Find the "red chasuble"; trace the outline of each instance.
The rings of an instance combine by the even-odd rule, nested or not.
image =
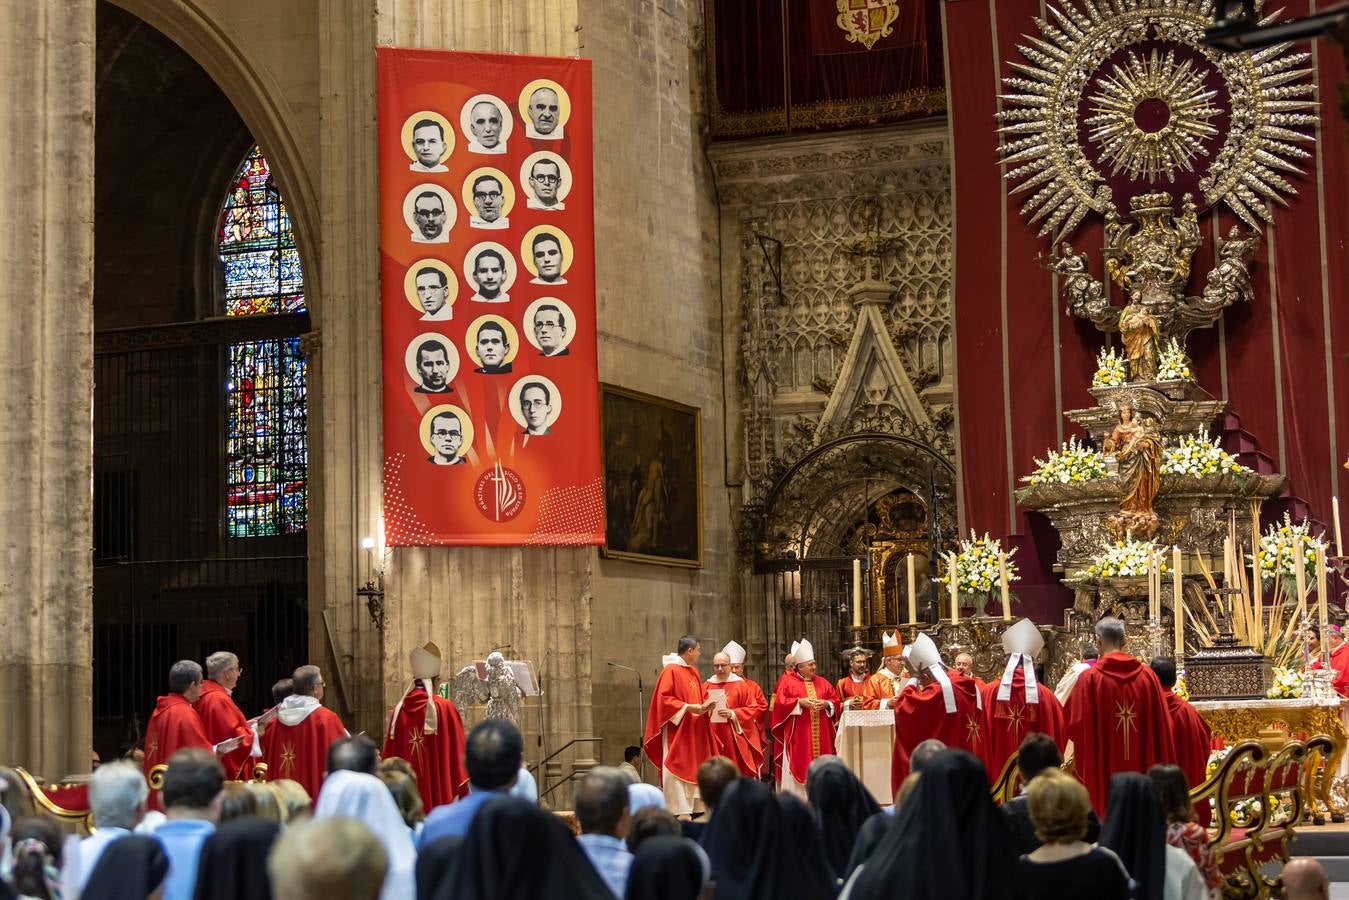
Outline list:
[[[236,749],[220,758],[227,780],[247,781],[251,776],[250,757],[255,738],[252,728],[233,700],[228,690],[214,681],[205,679],[200,697],[194,705],[202,723],[206,735],[213,745],[237,736],[242,738],[242,744]]]
[[[1342,696],[1349,697],[1349,641],[1345,641],[1331,651],[1330,656],[1331,667],[1336,673],[1333,682],[1334,689]],[[1316,670],[1321,668],[1321,659],[1319,655],[1312,663],[1310,668]]]
[[[861,682],[854,681],[851,675],[846,675],[836,682],[836,690],[839,696],[845,701],[856,697],[859,701],[858,708],[861,708],[861,704],[867,700],[868,696],[867,689],[868,680],[865,676]]]
[[[695,668],[680,662],[665,666],[658,677],[651,700],[643,742],[643,750],[656,767],[658,779],[662,780],[666,771],[683,781],[695,784],[698,765],[715,754],[709,716],[683,712],[685,704],[701,705],[704,701],[702,680]]]
[[[982,733],[982,714],[978,707],[977,682],[973,678],[961,675],[952,668],[946,673],[952,685],[956,708],[954,712],[947,713],[940,683],[935,682],[920,688],[901,691],[895,711],[896,737],[892,758],[892,792],[896,792],[909,773],[909,756],[923,740],[935,738],[942,741],[947,747],[964,749],[984,760]]]
[[[1164,690],[1164,697],[1171,720],[1173,739],[1176,753],[1175,762],[1182,770],[1191,788],[1199,787],[1206,779],[1207,762],[1211,751],[1212,735],[1211,730],[1198,711],[1185,700],[1173,692]]]
[[[262,737],[263,758],[268,764],[268,780],[290,779],[298,782],[316,802],[325,775],[327,751],[333,742],[349,735],[338,716],[309,697],[293,695],[284,700],[279,708],[278,718],[268,725]],[[305,704],[292,701],[311,701]]]
[[[435,732],[428,731],[427,691],[421,683],[415,683],[392,713],[381,753],[382,758],[399,757],[407,761],[416,775],[418,790],[426,810],[449,803],[467,794],[467,773],[464,760],[465,738],[461,717],[451,700],[437,696],[432,696],[435,712]]]
[[[1105,813],[1110,776],[1118,772],[1145,772],[1156,763],[1173,763],[1176,759],[1170,715],[1160,682],[1151,669],[1129,654],[1113,650],[1101,657],[1095,666],[1082,672],[1065,705],[1067,736],[1073,743],[1076,775],[1086,787],[1095,810],[1103,817]]]
[[[780,681],[776,692],[771,719],[771,729],[778,748],[786,748],[791,768],[791,775],[797,782],[805,783],[809,764],[820,755],[834,754],[835,725],[827,710],[810,710],[802,708],[800,714],[792,714],[801,698],[821,699],[832,702],[834,715],[840,716],[842,701],[834,687],[825,679],[817,675],[808,681],[796,672]],[[775,759],[775,770],[780,778],[780,763]],[[775,749],[775,755],[780,759],[782,749]]]
[[[1024,669],[1018,664],[1013,673],[1010,699],[1002,702],[997,699],[1001,681],[987,682],[982,691],[984,707],[982,723],[982,734],[985,752],[984,759],[991,785],[996,781],[1010,757],[1016,753],[1022,741],[1029,733],[1044,733],[1052,739],[1062,754],[1066,741],[1066,729],[1063,709],[1052,689],[1037,681],[1038,704],[1028,704],[1026,700]]]
[[[194,747],[212,750],[213,746],[204,729],[200,717],[192,705],[180,694],[172,693],[159,697],[145,733],[143,771],[149,782],[154,767],[167,763],[171,756],[180,749]],[[149,795],[148,804],[151,809],[163,810],[162,801],[159,790],[152,790]]]
[[[735,762],[742,775],[751,778],[757,778],[761,770],[765,751],[762,724],[762,717],[767,708],[766,700],[758,686],[742,678],[733,681],[719,682],[711,680],[704,682],[703,690],[726,690],[728,708],[735,712],[735,722],[717,719],[714,712],[708,714],[715,753],[727,757]]]

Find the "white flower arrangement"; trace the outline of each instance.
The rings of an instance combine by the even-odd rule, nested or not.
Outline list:
[[[1045,460],[1034,458],[1038,468],[1031,474],[1020,479],[1033,484],[1082,482],[1104,477],[1106,473],[1105,458],[1101,452],[1078,441],[1074,436],[1057,450],[1050,450]]]
[[[1303,554],[1307,581],[1310,586],[1317,576],[1316,562],[1317,548],[1325,546],[1320,538],[1311,536],[1307,522],[1292,524],[1289,515],[1285,513],[1282,522],[1270,525],[1260,539],[1261,573],[1263,579],[1295,576],[1294,543],[1300,536],[1303,542]]]
[[[999,554],[1002,548],[999,540],[990,538],[987,532],[981,539],[972,531],[969,540],[961,540],[956,558],[957,593],[963,595],[987,594],[1000,585]],[[1008,582],[1014,582],[1020,580],[1017,568],[1012,559],[1018,548],[1013,548],[1006,556],[1007,562]],[[938,580],[949,588],[951,574],[949,570]]]
[[[1193,380],[1192,371],[1189,360],[1176,338],[1173,337],[1161,350],[1158,360],[1158,380],[1162,381],[1177,380]]]
[[[1304,677],[1301,671],[1286,667],[1275,667],[1273,671],[1273,680],[1265,695],[1270,699],[1295,699],[1302,696]]]
[[[1114,348],[1104,348],[1097,356],[1097,369],[1093,375],[1092,388],[1123,386],[1127,381],[1128,368],[1126,358]]]
[[[1229,474],[1250,474],[1253,470],[1237,462],[1235,458],[1220,447],[1217,438],[1208,438],[1202,433],[1184,436],[1178,444],[1164,448],[1160,470],[1162,474],[1197,476]]]
[[[1169,571],[1163,549],[1155,542],[1138,541],[1131,538],[1127,541],[1115,543],[1093,558],[1088,568],[1079,573],[1077,577],[1092,581],[1114,577],[1146,577],[1149,572],[1149,565],[1152,554],[1158,554],[1160,570],[1163,574]]]

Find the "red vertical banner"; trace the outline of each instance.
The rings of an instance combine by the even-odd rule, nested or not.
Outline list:
[[[377,48],[380,182],[383,439],[385,534],[388,545],[597,545],[603,542],[595,308],[590,60],[383,48]]]

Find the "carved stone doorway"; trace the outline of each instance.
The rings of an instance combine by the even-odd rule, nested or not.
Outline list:
[[[772,667],[792,641],[806,635],[814,644],[821,675],[838,677],[838,653],[853,642],[852,569],[854,559],[862,559],[864,589],[861,640],[878,646],[880,631],[907,619],[907,600],[903,602],[906,553],[920,554],[925,566],[916,574],[920,596],[936,598],[929,578],[935,575],[935,554],[956,539],[955,467],[937,450],[911,438],[887,433],[857,433],[821,445],[783,472],[766,496],[753,527],[753,588],[750,593],[751,617],[761,613],[765,657]]]

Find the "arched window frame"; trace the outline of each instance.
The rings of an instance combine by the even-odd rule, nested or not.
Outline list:
[[[224,383],[224,488],[222,529],[230,538],[254,538],[303,533],[307,527],[307,364],[297,335],[236,342],[227,347]],[[228,318],[298,317],[305,312],[304,275],[289,216],[264,154],[253,144],[228,182],[214,234],[216,257],[219,265],[221,308],[216,312]]]

